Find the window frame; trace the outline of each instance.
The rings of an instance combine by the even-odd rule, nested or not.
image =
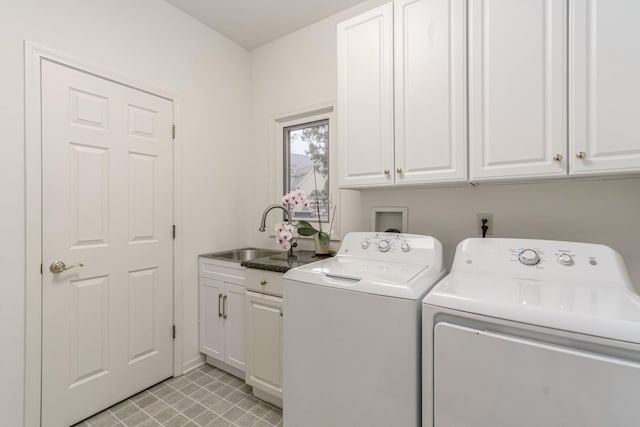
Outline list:
[[[320,126],[326,124],[328,129],[327,140],[328,138],[328,144],[326,148],[328,168],[329,193],[328,194],[329,211],[327,214],[327,220],[321,222],[328,225],[330,224],[332,211],[334,205],[331,198],[333,192],[331,187],[332,183],[331,171],[334,166],[331,161],[331,125],[330,120],[328,118],[324,119],[311,121],[289,126],[283,126],[282,143],[282,154],[283,158],[282,165],[282,177],[283,183],[282,187],[283,195],[293,190],[290,186],[290,177],[291,173],[290,168],[290,147],[291,145],[290,132],[316,126]],[[305,219],[306,221],[317,224],[319,221],[309,221],[309,219]],[[292,212],[294,219],[296,219]]]
[[[274,128],[274,154],[275,160],[272,175],[274,184],[271,189],[272,199],[277,204],[281,204],[281,199],[284,194],[285,154],[284,150],[285,138],[285,128],[307,125],[314,122],[328,121],[329,131],[329,144],[327,148],[329,159],[329,171],[328,175],[329,183],[329,200],[330,206],[329,223],[333,214],[333,206],[336,207],[331,234],[331,240],[339,240],[340,233],[339,229],[340,207],[338,202],[340,194],[337,185],[337,160],[335,102],[328,102],[311,107],[298,109],[287,114],[282,114],[273,120]],[[328,224],[323,222],[323,231],[328,232]],[[319,221],[310,221],[317,229]],[[311,237],[300,236],[300,239],[311,239]],[[278,221],[282,221],[283,217],[278,215]]]

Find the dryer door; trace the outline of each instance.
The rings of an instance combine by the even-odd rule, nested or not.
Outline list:
[[[434,426],[439,427],[489,427],[505,426],[534,427],[637,426],[637,401],[640,388],[640,363],[517,337],[477,330],[442,322],[435,325],[434,338]]]

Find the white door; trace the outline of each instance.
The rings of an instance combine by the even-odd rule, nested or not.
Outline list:
[[[571,24],[570,45],[570,146],[569,155],[570,173],[574,175],[601,173],[620,173],[640,171],[640,121],[638,117],[638,101],[640,97],[640,28],[640,2],[633,0],[601,1],[592,0],[575,0],[571,2],[570,20]]]
[[[225,283],[221,281],[200,277],[200,293],[199,297],[200,311],[200,351],[207,355],[223,362],[225,361],[225,320],[223,317],[223,307],[225,292]]]
[[[565,176],[567,172],[566,62],[567,0],[469,0],[469,124],[470,180],[515,179],[533,177]]]
[[[395,179],[397,184],[409,184],[448,181],[465,181],[467,176],[466,131],[466,27],[465,0],[401,0],[394,2],[395,125]]]
[[[226,299],[224,302],[224,307],[226,335],[225,339],[226,355],[225,359],[226,363],[245,372],[246,359],[245,352],[245,288],[242,286],[226,283]]]
[[[278,399],[282,399],[282,357],[283,353],[282,328],[282,310],[283,302],[282,298],[249,292],[246,293],[247,315],[247,360],[246,383]]]
[[[339,172],[341,187],[355,187],[389,185],[394,183],[393,112],[393,55],[392,51],[393,29],[393,6],[390,2],[337,25],[338,53],[338,112]]]
[[[172,208],[172,101],[45,60],[42,65],[42,187],[43,267],[42,296],[42,425],[58,427],[70,425],[172,375]],[[50,272],[50,264],[60,260],[69,267],[78,262],[84,265],[57,273]]]

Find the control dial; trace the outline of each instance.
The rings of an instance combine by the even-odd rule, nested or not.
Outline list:
[[[557,259],[559,263],[565,266],[569,266],[573,265],[574,261],[572,256],[571,255],[566,253],[563,253],[559,255]]]
[[[369,246],[369,242],[365,240],[361,242],[361,245],[362,249],[367,249]]]
[[[539,263],[541,259],[539,254],[535,250],[531,249],[525,249],[519,253],[518,258],[522,264],[531,266],[536,265]]]
[[[387,240],[380,240],[378,244],[378,248],[380,251],[381,252],[388,252],[391,246],[389,241]]]
[[[405,242],[401,244],[401,250],[404,252],[408,252],[410,251],[410,247],[408,243]]]

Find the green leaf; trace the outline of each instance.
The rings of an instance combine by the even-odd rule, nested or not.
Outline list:
[[[315,230],[315,228],[308,222],[303,220],[299,220],[298,223],[298,227],[305,228],[310,228]]]
[[[299,235],[304,236],[312,236],[319,232],[313,228],[305,227],[299,227],[297,230]]]
[[[329,235],[325,232],[319,232],[318,236],[321,243],[327,245],[330,243],[330,239]]]

